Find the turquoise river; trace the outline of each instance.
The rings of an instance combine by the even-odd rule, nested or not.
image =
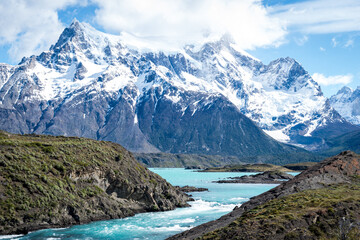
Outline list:
[[[150,213],[144,213],[123,219],[102,221],[60,229],[49,229],[37,231],[24,235],[0,236],[0,239],[68,239],[148,239],[152,240],[163,239],[175,234],[186,230],[203,223],[216,219],[229,212],[236,206],[240,205],[251,197],[264,192],[276,186],[273,184],[223,184],[213,183],[212,181],[231,177],[244,175],[249,173],[213,173],[199,172],[177,168],[152,168],[150,170],[158,174],[174,185],[183,186],[187,185],[208,188],[209,192],[204,192],[192,193],[195,202],[190,202],[191,207],[185,208],[179,208],[173,211]]]

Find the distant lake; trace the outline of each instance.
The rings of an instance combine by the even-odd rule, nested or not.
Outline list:
[[[255,173],[209,172],[197,172],[193,170],[186,170],[182,168],[151,168],[150,170],[158,174],[174,185],[183,186],[187,185],[208,188],[210,192],[205,192],[191,193],[195,201],[190,203],[192,207],[186,208],[179,208],[172,211],[151,213],[144,213],[123,219],[102,221],[60,229],[51,229],[41,230],[22,236],[0,236],[0,239],[106,239],[163,239],[201,224],[218,218],[223,215],[229,212],[236,206],[240,205],[251,197],[262,193],[278,185],[275,184],[223,184],[213,183],[213,181],[230,177],[249,175]]]

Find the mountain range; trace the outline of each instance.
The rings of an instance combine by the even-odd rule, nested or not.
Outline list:
[[[141,47],[127,44],[122,37],[103,33],[86,24],[74,20],[70,26],[64,30],[56,43],[48,50],[39,55],[25,58],[16,66],[0,64],[0,129],[15,133],[30,133],[85,137],[101,140],[114,141],[135,152],[158,152],[208,154],[236,156],[247,156],[304,152],[302,149],[282,143],[287,143],[313,150],[327,148],[325,139],[347,133],[360,128],[346,121],[332,106],[318,85],[297,61],[291,58],[281,58],[271,62],[267,65],[238,48],[227,36],[218,41],[205,43],[201,46],[188,46],[173,52],[160,52],[142,49]]]
[[[348,87],[344,87],[341,89],[334,95],[330,98],[330,102],[331,106],[335,109],[348,121],[354,124],[359,125],[360,125],[360,107],[359,109],[360,103],[360,86],[354,90]]]

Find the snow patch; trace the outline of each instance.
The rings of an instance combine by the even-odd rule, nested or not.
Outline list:
[[[281,142],[282,142],[286,143],[290,141],[290,137],[286,135],[283,131],[284,130],[274,130],[270,131],[268,130],[264,130],[264,132],[273,138]]]

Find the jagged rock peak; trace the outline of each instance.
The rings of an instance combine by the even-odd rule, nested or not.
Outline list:
[[[268,66],[270,68],[276,67],[277,69],[285,71],[289,71],[292,69],[296,69],[301,70],[302,75],[307,73],[301,65],[301,64],[294,59],[290,57],[285,57],[287,58],[279,58],[275,60],[270,62]]]
[[[349,88],[351,87],[345,86],[341,88],[337,93],[337,95],[340,94],[348,93],[352,93],[353,91],[353,89]]]
[[[99,31],[94,28],[88,23],[80,22],[75,18],[70,25],[70,26],[64,29],[57,42],[50,50],[55,50],[60,48],[64,46],[68,41],[76,42],[79,48],[86,47],[86,44],[99,44],[99,48],[103,47],[101,43],[106,42],[116,41],[120,41],[119,36],[109,34]]]
[[[70,26],[70,28],[78,26],[81,24],[78,20],[77,18],[74,18],[71,23]]]
[[[64,29],[57,42],[50,50],[59,48],[64,45],[67,41],[71,40],[75,35],[80,33],[82,30],[82,25],[75,19],[74,19],[70,26]]]

